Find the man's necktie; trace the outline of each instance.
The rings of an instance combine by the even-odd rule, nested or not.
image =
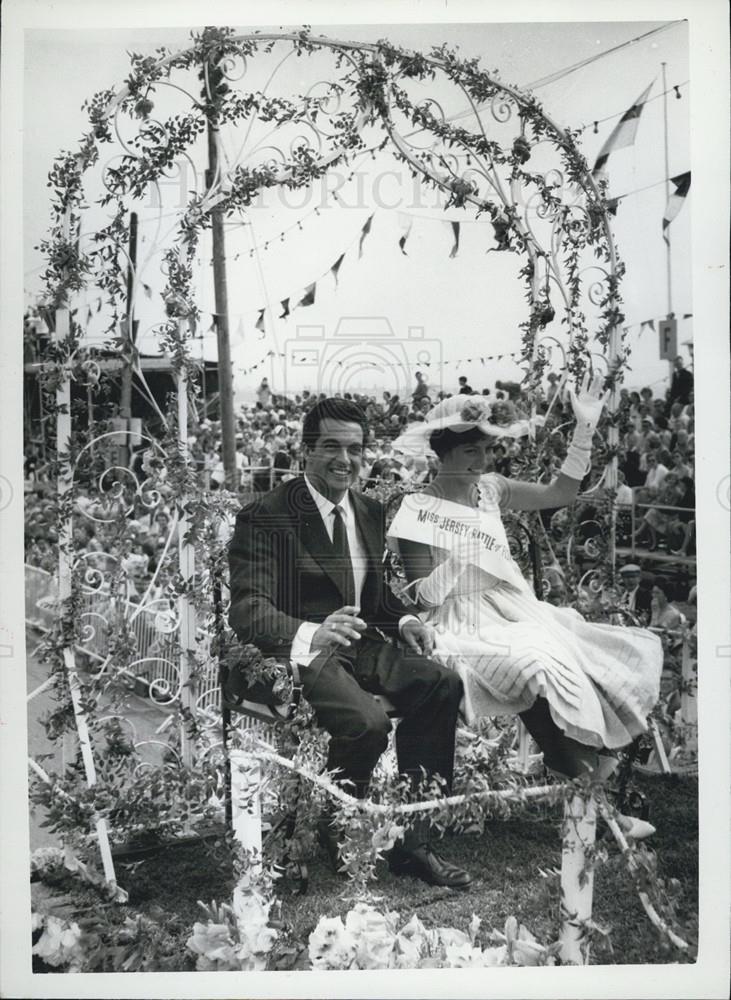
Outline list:
[[[341,582],[340,586],[344,605],[355,605],[356,601],[354,576],[342,507],[336,506],[333,509],[334,522],[333,541],[333,547],[336,563],[336,576]]]

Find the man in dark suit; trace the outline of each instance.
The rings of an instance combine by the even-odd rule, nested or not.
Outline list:
[[[389,698],[401,718],[395,737],[399,769],[416,784],[421,774],[438,775],[451,785],[456,721],[463,688],[458,675],[428,659],[433,644],[430,630],[392,595],[383,578],[385,523],[383,505],[350,489],[358,480],[368,427],[361,408],[343,399],[323,399],[306,415],[303,426],[304,475],[279,486],[240,511],[229,550],[231,598],[230,625],[242,641],[253,643],[266,654],[293,659],[300,666],[304,696],[313,707],[318,724],[330,733],[328,770],[336,769],[354,795],[365,798],[373,768],[387,745],[391,722],[374,694]],[[390,855],[390,867],[396,874],[412,874],[434,885],[467,888],[471,877],[435,853],[428,842],[428,823],[419,823]],[[321,831],[332,858],[336,846],[324,827]],[[390,640],[398,638],[406,648],[398,649]]]
[[[674,369],[669,390],[667,396],[668,404],[671,405],[675,402],[679,402],[686,406],[689,402],[689,396],[694,388],[694,378],[692,373],[684,367],[684,362],[682,356],[677,356],[674,360]]]

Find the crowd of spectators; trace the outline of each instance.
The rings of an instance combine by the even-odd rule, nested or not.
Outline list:
[[[694,416],[692,376],[680,363],[667,393],[656,396],[648,386],[638,392],[621,389],[618,414],[619,442],[617,504],[627,512],[619,525],[619,541],[627,543],[633,529],[636,544],[644,550],[656,549],[680,556],[692,556],[695,542],[694,480]],[[252,403],[240,406],[236,413],[236,462],[241,496],[266,491],[303,468],[301,429],[303,416],[323,395],[304,391],[289,398],[278,395],[263,378]],[[431,407],[451,393],[432,389],[421,371],[407,399],[384,390],[380,397],[356,392],[342,394],[362,406],[371,431],[364,450],[361,477],[362,488],[393,482],[417,485],[428,481],[436,473],[436,460],[403,455],[394,449],[393,441],[411,422],[424,420]],[[26,453],[26,562],[54,571],[58,541],[53,521],[52,485],[47,481],[38,446],[31,444]],[[132,600],[154,570],[166,539],[173,508],[165,501],[156,511],[135,510],[128,568]],[[572,425],[570,404],[561,391],[559,377],[552,372],[536,403],[536,413],[542,418],[542,435],[551,435],[551,446],[538,471],[539,481],[549,482],[559,471]],[[188,439],[190,457],[208,490],[225,487],[220,422],[206,419],[191,427]],[[514,417],[528,419],[532,407],[518,382],[499,382],[491,389],[478,390],[491,401],[510,405]],[[492,454],[495,470],[505,475],[522,474],[522,442],[507,439],[497,442]],[[83,552],[103,551],[106,541],[104,527],[92,519],[78,518],[75,527],[75,548]],[[145,478],[145,448],[134,453],[131,466],[140,480]],[[469,395],[474,391],[466,376],[460,376],[455,392]]]

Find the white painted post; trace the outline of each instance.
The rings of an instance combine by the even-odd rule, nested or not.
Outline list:
[[[192,713],[195,705],[195,694],[191,685],[191,665],[194,655],[196,631],[196,614],[193,602],[188,596],[184,595],[180,597],[180,615],[179,638],[181,650],[180,659],[181,707]],[[180,370],[176,378],[178,421],[178,443],[181,458],[188,464],[187,431],[188,411],[187,388],[187,378],[184,370]],[[194,546],[184,541],[191,523],[181,505],[179,527],[179,566],[182,580],[193,582],[195,570]],[[184,767],[191,768],[193,764],[193,748],[184,722],[180,732],[181,746],[181,759]],[[180,333],[183,334],[183,321],[180,321]],[[184,504],[187,498],[183,497],[179,500]]]
[[[650,717],[648,720],[648,725],[654,741],[655,749],[662,773],[668,774],[671,773],[671,768],[658,726],[654,718]]]
[[[231,778],[232,823],[235,839],[248,851],[254,852],[257,859],[256,867],[260,867],[262,848],[261,808],[260,786],[261,782],[261,767],[260,762],[241,750],[230,750]]]
[[[593,796],[587,801],[577,794],[565,802],[562,835],[562,858],[560,882],[561,892],[561,926],[559,938],[561,959],[564,963],[589,964],[589,945],[583,939],[582,923],[591,919],[593,898],[593,867],[586,871],[586,850],[594,846],[596,831],[596,804]]]
[[[62,465],[60,456],[70,454],[71,425],[70,380],[67,373],[56,391],[57,412],[56,416],[57,494],[62,505],[72,488],[73,470],[70,459]],[[71,695],[77,733],[84,765],[87,785],[92,788],[96,783],[96,775],[91,744],[86,717],[82,704],[80,686],[76,669],[74,648],[66,647],[63,652],[65,672]],[[69,514],[59,526],[58,548],[59,552],[59,572],[58,595],[60,608],[71,598],[73,554],[72,543],[72,518]],[[109,884],[116,885],[116,877],[105,819],[97,816],[94,821],[100,850],[105,879]],[[65,303],[56,309],[54,339],[56,345],[67,342],[70,330],[69,302]],[[75,757],[76,745],[64,737],[63,750],[63,763],[64,769]],[[65,224],[65,237],[69,238],[69,217],[67,213]]]
[[[697,673],[696,664],[691,656],[690,643],[686,635],[683,639],[681,657],[683,689],[681,696],[681,721],[684,728],[684,747],[686,752],[697,753]]]
[[[517,720],[518,734],[518,750],[517,757],[519,769],[523,774],[527,774],[529,769],[529,760],[530,738],[528,731],[520,719]]]

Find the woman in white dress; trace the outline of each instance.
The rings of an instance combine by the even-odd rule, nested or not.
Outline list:
[[[599,780],[608,776],[616,765],[615,751],[646,730],[646,718],[658,698],[663,649],[657,637],[645,629],[588,623],[573,609],[555,607],[537,599],[511,556],[500,511],[557,508],[573,502],[588,468],[592,439],[605,399],[600,393],[601,380],[586,378],[578,396],[570,393],[577,424],[561,470],[550,484],[528,483],[485,472],[496,439],[523,436],[528,430],[526,421],[511,421],[504,404],[489,404],[484,397],[451,397],[432,409],[426,422],[413,425],[394,445],[405,452],[432,449],[441,461],[435,481],[405,497],[389,529],[389,544],[400,553],[408,583],[405,596],[411,595],[421,618],[435,627],[435,656],[459,672],[465,687],[463,710],[467,722],[483,716],[518,714],[541,748],[547,768],[572,778],[590,772]],[[637,822],[631,832],[635,836],[648,835],[652,828]]]

